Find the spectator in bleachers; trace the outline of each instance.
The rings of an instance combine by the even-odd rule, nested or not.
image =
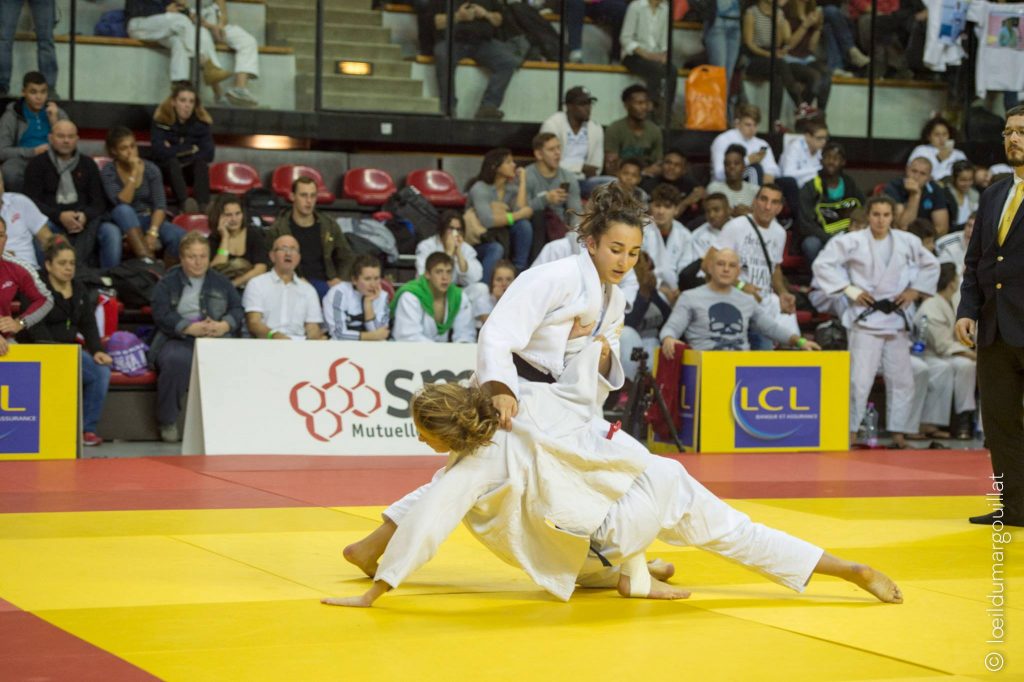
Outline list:
[[[58,69],[58,62],[53,37],[53,29],[57,22],[56,0],[33,0],[27,3],[31,11],[37,47],[37,68],[44,76],[50,87],[56,90]],[[0,97],[6,96],[9,90],[12,70],[14,40],[24,0],[3,0],[0,4]]]
[[[992,182],[993,175],[989,167],[980,166],[975,168],[974,177],[974,187],[978,192],[979,194],[989,187]]]
[[[170,269],[155,286],[152,296],[152,314],[157,331],[150,349],[150,361],[158,370],[157,393],[157,417],[162,441],[176,442],[181,439],[177,425],[183,399],[189,386],[195,339],[237,336],[243,320],[243,311],[238,292],[226,277],[210,269],[210,246],[207,238],[199,232],[190,232],[180,241],[181,264]]]
[[[272,244],[277,238],[284,235],[293,236],[301,246],[302,264],[299,274],[312,285],[321,299],[329,288],[339,284],[350,276],[350,269],[354,254],[338,224],[328,216],[315,210],[318,190],[317,181],[307,176],[301,176],[293,180],[290,197],[292,206],[279,214],[267,234],[267,241]]]
[[[240,196],[229,193],[220,194],[211,204],[208,216],[210,231],[210,248],[214,255],[211,261],[211,268],[228,278],[237,289],[242,290],[251,279],[267,272],[268,255],[262,230],[249,225]]]
[[[741,4],[739,0],[716,0],[712,7],[700,17],[703,22],[703,42],[706,49],[709,64],[725,68],[727,89],[731,83],[739,55],[742,41],[741,22]]]
[[[703,260],[720,233],[722,228],[731,218],[731,211],[728,199],[723,193],[709,193],[702,202],[706,221],[692,232],[689,247],[689,251],[685,259],[684,269],[692,270],[688,284],[694,284],[706,278],[702,265]],[[700,265],[692,265],[699,261]],[[684,288],[693,288],[689,286]]]
[[[636,287],[628,286],[625,279],[619,284],[626,301],[626,312],[619,340],[619,355],[625,380],[621,395],[628,395],[633,381],[639,368],[639,362],[632,359],[633,349],[642,348],[652,357],[658,346],[658,331],[671,314],[672,303],[663,291],[664,284],[659,285],[659,278],[656,272],[656,262],[646,250],[641,251],[633,269],[636,279]]]
[[[36,269],[6,254],[7,226],[5,221],[0,217],[0,356],[6,355],[10,339],[19,333],[41,322],[53,306],[53,301],[48,290],[38,276]],[[21,312],[16,320],[12,315],[12,303],[19,298],[22,302]]]
[[[542,132],[534,137],[532,143],[535,162],[526,167],[525,178],[528,202],[532,210],[533,239],[531,249],[531,262],[551,236],[559,239],[565,232],[578,224],[582,209],[579,184],[572,174],[560,167],[561,145],[555,134]]]
[[[847,10],[847,4],[823,4],[821,7],[824,19],[824,35],[828,69],[834,76],[853,77],[853,73],[846,68],[859,69],[866,67],[870,62],[870,58],[861,51],[855,44],[851,22]]]
[[[773,151],[767,141],[756,136],[761,117],[760,109],[753,104],[741,104],[736,107],[733,128],[718,135],[712,143],[710,152],[712,168],[711,180],[722,182],[725,178],[725,153],[733,144],[742,146],[746,154],[744,162],[749,168],[748,179],[754,184],[773,182],[780,173]]]
[[[191,81],[189,61],[194,55],[196,42],[194,12],[181,0],[126,0],[125,7],[128,36],[139,40],[156,42],[170,50],[170,65],[169,74],[171,83]],[[232,73],[220,67],[216,54],[216,49],[210,32],[203,27],[200,31],[200,61],[203,80],[211,86],[230,77]]]
[[[586,87],[574,86],[567,91],[564,98],[565,108],[549,116],[542,125],[540,131],[554,133],[558,138],[562,148],[561,167],[574,174],[578,182],[584,183],[600,174],[604,161],[604,132],[602,126],[591,120],[592,103],[597,100]],[[588,196],[590,187],[584,187],[580,187]]]
[[[472,313],[478,328],[484,323],[501,297],[515,278],[516,274],[514,265],[510,261],[502,259],[497,263],[490,281],[490,286],[486,295],[478,297],[472,300]],[[576,237],[573,233],[570,237]]]
[[[205,0],[202,5],[202,26],[208,30],[215,41],[225,43],[235,52],[234,67],[234,86],[223,94],[232,105],[245,107],[254,107],[259,104],[248,88],[249,79],[259,79],[258,47],[256,39],[239,25],[229,23],[226,0]],[[219,83],[210,84],[219,102],[221,96],[221,87]]]
[[[33,202],[23,194],[6,191],[1,177],[0,180],[0,215],[6,226],[6,241],[5,250],[20,260],[37,269],[39,265],[38,253],[42,253],[52,237],[46,216],[42,214]]]
[[[620,36],[628,4],[627,0],[565,0],[565,17],[568,48],[569,52],[568,59],[570,63],[583,63],[582,40],[584,18],[587,17],[599,24],[606,24],[609,28],[612,40],[610,58],[613,62],[618,60],[621,53]]]
[[[956,132],[952,125],[942,117],[936,116],[928,121],[923,127],[921,135],[921,143],[913,149],[910,155],[909,159],[926,158],[931,164],[931,178],[936,181],[942,181],[952,174],[954,164],[961,161],[968,161],[963,151],[955,148],[956,140]]]
[[[729,202],[731,211],[733,216],[745,215],[751,211],[759,187],[745,179],[747,168],[744,160],[746,153],[744,148],[740,145],[731,145],[724,153],[724,166],[725,174],[724,181],[713,180],[706,188],[707,194],[718,193],[724,195]]]
[[[774,36],[775,42],[773,47],[772,0],[759,0],[745,11],[743,17],[743,44],[750,56],[750,60],[746,70],[747,75],[765,79],[772,78],[770,114],[776,124],[781,115],[783,90],[788,93],[797,111],[797,117],[802,119],[813,112],[813,101],[824,98],[819,89],[819,73],[803,63],[787,61],[786,57],[792,46],[793,35],[781,8],[776,15]],[[807,15],[800,25],[804,32],[810,29],[816,15],[812,13]],[[772,72],[771,54],[774,50],[776,56]]]
[[[951,263],[956,266],[958,277],[962,280],[965,268],[966,252],[975,226],[976,214],[972,213],[965,224],[962,231],[953,232],[937,239],[936,244],[936,254],[940,263]],[[960,291],[954,292],[952,301],[954,309],[958,308],[960,300]]]
[[[397,291],[391,305],[394,339],[398,341],[474,343],[476,339],[476,332],[470,300],[459,287],[452,285],[452,258],[444,253],[436,252],[427,257],[425,274],[403,285]]]
[[[363,254],[356,257],[352,265],[352,278],[350,282],[342,282],[329,290],[322,303],[324,320],[330,339],[353,341],[386,341],[390,333],[390,312],[387,293],[381,285],[381,263],[375,256]]]
[[[655,187],[651,195],[649,212],[651,216],[651,230],[645,225],[643,248],[653,260],[656,274],[661,283],[661,289],[670,304],[674,304],[679,292],[677,288],[679,274],[689,261],[691,234],[675,217],[681,197],[679,192],[674,186],[665,184]]]
[[[949,229],[950,219],[945,198],[945,193],[939,185],[931,179],[931,162],[925,157],[913,157],[907,165],[905,176],[891,181],[884,186],[883,193],[896,201],[895,228],[906,229],[917,217],[924,217],[931,220],[939,236],[945,235]]]
[[[802,188],[805,184],[817,176],[822,167],[822,158],[823,150],[829,140],[829,134],[827,126],[822,118],[815,118],[803,123],[803,134],[789,141],[785,146],[780,158],[781,176],[794,180],[798,188]]]
[[[675,64],[671,65],[671,77],[666,78],[666,72],[671,59],[667,45],[669,25],[671,20],[671,3],[666,0],[632,0],[627,8],[620,35],[622,57],[621,62],[628,70],[644,79],[654,110],[660,115],[663,106],[671,109],[675,94],[678,68]],[[660,154],[655,154],[654,160],[660,159]]]
[[[657,170],[655,164],[663,157],[663,135],[661,129],[649,120],[651,105],[647,87],[639,84],[634,84],[624,89],[621,96],[627,115],[609,125],[605,131],[604,147],[605,153],[604,172],[610,174],[617,173],[620,160],[627,158],[637,158],[653,175]]]
[[[737,287],[740,274],[740,257],[730,249],[720,249],[710,258],[708,283],[682,293],[660,331],[662,353],[671,360],[674,356],[676,345],[682,343],[682,339],[696,350],[749,350],[748,333],[751,328],[782,345],[787,345],[804,350],[821,350],[818,345],[779,323],[777,319],[765,313],[754,298],[741,292]]]
[[[755,298],[766,315],[789,327],[792,333],[799,333],[795,317],[795,297],[788,289],[788,284],[781,268],[787,234],[776,219],[782,209],[782,191],[774,184],[765,184],[758,190],[750,215],[733,218],[722,229],[706,258],[713,262],[716,251],[727,248],[736,252],[740,258],[742,283],[741,290]],[[756,334],[751,334],[751,348],[758,350],[771,350],[771,341]]]
[[[83,445],[94,446],[104,442],[97,434],[99,421],[110,380],[112,358],[104,351],[97,325],[94,307],[85,285],[76,278],[76,256],[74,248],[62,238],[57,238],[48,246],[45,256],[45,276],[42,281],[47,285],[54,304],[43,320],[26,331],[30,341],[69,344],[77,344],[79,335],[83,340],[80,355],[81,360]]]
[[[924,248],[934,255],[936,254],[935,243],[937,234],[934,227],[931,222],[924,218],[918,218],[907,227],[907,231],[920,239]]]
[[[474,0],[459,4],[455,9],[453,18],[456,24],[453,31],[453,71],[461,59],[470,58],[491,72],[478,109],[476,113],[477,118],[499,120],[505,115],[500,108],[509,82],[522,60],[509,44],[499,39],[497,29],[504,23],[500,3],[495,0]],[[445,106],[448,88],[448,51],[445,43],[447,39],[447,0],[434,0],[434,22],[438,38],[434,53],[435,65],[441,108]],[[456,99],[453,82],[453,110]]]
[[[21,192],[23,188],[24,172],[30,159],[48,151],[48,136],[53,125],[59,120],[68,118],[66,113],[49,97],[49,87],[43,74],[33,71],[25,74],[23,78],[22,96],[8,104],[0,120],[0,169],[5,185],[10,191]]]
[[[812,90],[816,100],[817,110],[825,114],[831,87],[831,69],[819,59],[821,39],[825,30],[823,12],[818,6],[816,0],[789,0],[779,3],[790,31],[790,37],[786,44],[787,50],[782,59],[788,63],[800,65],[816,73],[817,82]]]
[[[975,396],[976,384],[976,351],[957,342],[954,332],[956,317],[953,301],[954,295],[959,292],[960,278],[955,264],[941,263],[936,295],[928,298],[918,308],[915,321],[922,333],[926,346],[924,358],[930,369],[936,364],[951,364],[953,368],[952,397],[955,415],[955,437],[962,440],[971,438],[972,414],[976,408]],[[943,404],[936,405],[929,410],[927,404],[920,431],[927,437],[948,437],[949,434],[937,434],[938,427],[949,425],[950,405],[948,400]]]
[[[170,95],[155,110],[151,129],[152,155],[174,193],[177,205],[181,207],[184,213],[196,213],[207,210],[210,196],[209,175],[209,165],[213,162],[215,151],[211,128],[212,118],[200,102],[196,89],[190,83],[178,83],[173,86]],[[191,188],[194,198],[188,193]]]
[[[913,74],[909,68],[908,54],[911,50],[911,27],[926,17],[926,11],[922,17],[922,5],[919,0],[878,0],[876,13],[875,53],[868,56],[875,62],[874,69],[875,77],[911,78]],[[871,28],[872,0],[850,0],[849,5],[850,18],[857,24],[860,47],[866,51],[871,45]],[[923,51],[923,40],[919,48]]]
[[[116,126],[107,131],[106,148],[113,161],[99,172],[108,201],[113,205],[110,217],[124,236],[131,251],[136,258],[153,258],[158,250],[163,249],[165,260],[177,260],[179,253],[179,244],[185,234],[184,229],[166,220],[166,202],[162,175],[156,164],[140,158],[134,134],[126,127]],[[106,267],[121,262],[122,242],[115,239],[104,244],[99,261]],[[108,231],[106,227],[101,227],[101,235]]]
[[[517,169],[515,161],[510,150],[505,147],[487,151],[482,162],[480,173],[469,189],[469,202],[480,222],[487,230],[484,241],[498,241],[504,252],[520,272],[528,268],[533,234],[533,228],[530,219],[534,213],[528,201],[524,167]]]
[[[892,229],[896,204],[889,196],[875,196],[866,201],[870,229],[847,233],[829,241],[813,264],[814,286],[829,295],[843,294],[850,302],[844,309],[842,320],[848,332],[851,369],[850,422],[851,442],[855,440],[878,369],[882,368],[887,394],[887,427],[897,448],[906,446],[904,434],[916,432],[919,425],[913,418],[914,379],[910,351],[910,322],[905,309],[921,297],[934,294],[939,271],[938,262],[922,245],[917,237],[899,229]]]
[[[686,157],[681,150],[673,148],[666,151],[659,165],[660,172],[656,175],[648,175],[643,177],[640,187],[650,195],[657,186],[665,184],[673,186],[680,193],[680,200],[677,207],[676,217],[682,219],[688,214],[695,214],[704,195],[704,188],[696,183],[688,172],[688,165]]]
[[[621,187],[631,194],[646,208],[650,199],[649,195],[640,187],[640,183],[642,176],[642,164],[639,159],[631,158],[624,158],[619,162],[615,182]]]
[[[110,252],[110,243],[123,239],[120,230],[110,223],[102,223],[107,207],[99,170],[92,158],[79,152],[77,127],[69,120],[60,120],[54,124],[48,137],[49,149],[32,159],[25,170],[25,182],[26,195],[47,218],[50,232],[64,235],[74,249],[79,269],[84,269],[94,261],[94,253],[98,240],[101,254]],[[101,267],[110,267],[116,263],[104,263],[101,258]]]
[[[455,210],[448,210],[441,215],[439,228],[435,236],[426,238],[418,243],[416,249],[416,270],[417,276],[425,275],[427,258],[434,252],[444,252],[453,259],[453,280],[456,285],[464,289],[484,281],[484,268],[478,259],[476,250],[466,242],[466,223],[462,214]],[[501,250],[495,250],[494,264],[500,259]],[[491,241],[487,246],[501,246]]]
[[[973,186],[974,180],[975,168],[971,162],[966,160],[961,160],[953,164],[951,173],[945,188],[947,209],[949,213],[950,231],[962,230],[970,215],[977,211],[980,199],[980,192]]]
[[[822,157],[822,167],[819,173],[800,190],[797,224],[801,236],[801,249],[809,263],[813,262],[827,241],[849,229],[851,212],[864,205],[865,197],[853,178],[844,172],[846,159],[844,146],[836,142],[826,144]]]
[[[321,340],[326,338],[322,330],[323,317],[320,297],[315,288],[297,273],[302,259],[300,242],[291,234],[280,234],[273,239],[270,256],[272,267],[270,271],[254,278],[247,284],[242,298],[247,328],[253,338],[282,340],[297,339]]]

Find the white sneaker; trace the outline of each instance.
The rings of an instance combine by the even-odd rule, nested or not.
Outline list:
[[[247,88],[234,87],[225,92],[225,96],[232,105],[245,107],[254,107],[258,105],[258,101]]]
[[[175,443],[180,441],[180,437],[176,423],[167,425],[160,425],[160,434],[162,442],[171,443]]]
[[[836,76],[844,78],[853,78],[856,76],[852,72],[842,69],[837,68],[833,72],[833,76]]]
[[[583,53],[581,49],[579,49],[570,51],[568,59],[570,63],[574,63],[578,64],[583,62]]]

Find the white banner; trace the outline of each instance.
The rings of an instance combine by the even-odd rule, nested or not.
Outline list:
[[[301,342],[225,339],[197,339],[194,353],[182,452],[189,454],[357,455],[414,455],[435,454],[418,440],[409,408],[410,397],[425,383],[469,379],[475,367],[476,345],[472,344],[312,341]]]

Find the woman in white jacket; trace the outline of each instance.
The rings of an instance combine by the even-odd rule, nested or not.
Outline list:
[[[437,453],[449,453],[448,463],[406,511],[378,563],[373,561],[374,583],[364,595],[322,600],[330,605],[368,606],[429,560],[460,521],[500,559],[527,572],[536,583],[561,600],[568,600],[577,585],[604,584],[607,567],[619,567],[618,590],[624,596],[663,599],[686,598],[690,592],[651,578],[642,553],[655,539],[681,546],[696,546],[748,567],[795,591],[802,591],[814,572],[850,580],[884,602],[901,603],[901,591],[887,576],[869,567],[842,560],[807,542],[750,520],[703,488],[677,461],[652,456],[639,444],[626,447],[596,435],[592,425],[598,365],[603,343],[593,342],[565,369],[566,380],[553,384],[526,383],[521,387],[522,408],[510,433],[499,430],[497,413],[482,390],[451,384],[428,385],[412,401],[413,417],[422,440]]]

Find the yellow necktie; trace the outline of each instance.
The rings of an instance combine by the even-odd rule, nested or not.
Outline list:
[[[997,237],[997,241],[1000,246],[1004,243],[1019,208],[1024,200],[1024,182],[1016,183],[1015,192],[1012,200],[1004,213],[1003,217],[999,226],[999,231]]]

